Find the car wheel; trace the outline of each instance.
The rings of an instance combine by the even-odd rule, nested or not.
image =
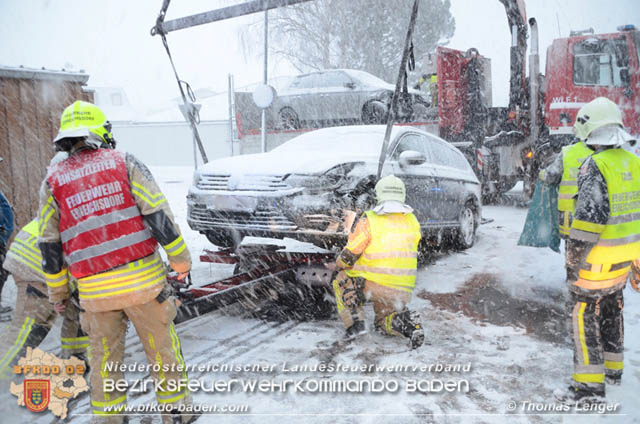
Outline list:
[[[282,129],[299,129],[300,127],[299,119],[297,113],[293,109],[289,107],[285,107],[280,110],[278,116],[279,124]]]
[[[234,235],[224,231],[207,231],[205,234],[208,240],[213,244],[220,248],[228,248],[234,251],[236,250],[241,241],[241,237],[234,237]]]
[[[475,243],[477,227],[476,216],[475,212],[471,203],[467,203],[460,214],[459,221],[460,226],[457,232],[457,247],[463,250],[472,247]]]
[[[380,101],[375,100],[369,102],[364,105],[362,113],[362,120],[364,124],[382,124],[386,122],[387,118],[387,108],[385,104]]]

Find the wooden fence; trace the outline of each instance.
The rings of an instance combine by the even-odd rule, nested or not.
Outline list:
[[[0,189],[13,207],[15,218],[14,224],[17,231],[37,215],[39,198],[39,188],[46,174],[46,168],[54,154],[52,142],[59,128],[59,119],[64,108],[76,100],[94,101],[92,93],[83,91],[82,87],[88,79],[88,75],[81,73],[46,71],[0,67],[0,156],[4,159],[0,164]]]

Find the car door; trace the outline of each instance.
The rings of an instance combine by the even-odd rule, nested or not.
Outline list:
[[[306,121],[313,120],[316,106],[315,104],[317,89],[317,85],[318,73],[311,73],[296,77],[288,88],[285,96],[280,96],[283,103],[292,108],[297,115],[300,121]]]
[[[355,90],[355,83],[345,72],[336,70],[337,71],[327,71],[319,74],[318,83],[319,106],[317,119],[332,121],[343,121],[359,117],[358,96]]]
[[[457,221],[460,212],[466,200],[466,193],[463,176],[466,167],[465,165],[466,161],[462,155],[447,145],[447,143],[430,136],[423,136],[425,137],[439,189],[439,216],[446,221]]]
[[[441,191],[438,184],[436,174],[431,164],[427,143],[422,135],[415,133],[404,133],[396,143],[389,158],[389,162],[392,166],[395,175],[404,181],[406,189],[407,204],[413,207],[416,216],[423,227],[432,224],[437,224],[443,219],[440,215]],[[426,159],[424,163],[416,165],[400,165],[400,154],[406,151],[416,151],[424,155]]]

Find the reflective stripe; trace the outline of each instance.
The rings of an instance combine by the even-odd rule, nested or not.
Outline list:
[[[158,403],[173,403],[187,396],[187,394],[188,394],[186,390],[181,390],[176,392],[167,394],[160,394],[160,392],[156,392],[156,399]]]
[[[67,268],[63,268],[59,273],[55,274],[49,274],[44,271],[45,279],[46,283],[48,287],[56,288],[61,287],[68,284],[68,277]]]
[[[72,344],[74,345],[68,344],[62,344],[61,347],[62,349],[71,350],[80,350],[88,348],[89,345],[88,342],[87,343],[79,344]]]
[[[32,318],[26,317],[17,338],[12,347],[8,350],[0,361],[0,373],[4,373],[5,368],[9,366],[15,357],[20,351],[24,345],[27,339],[31,332],[33,324],[36,321]]]
[[[573,375],[573,379],[577,382],[582,383],[604,383],[605,379],[604,372],[602,374],[598,373],[599,374],[574,373]]]
[[[100,415],[105,415],[116,414],[120,413],[126,404],[126,394],[121,396],[114,400],[110,401],[97,401],[91,400],[91,404],[93,409],[93,414]]]
[[[156,274],[149,277],[149,279],[126,285],[119,285],[110,289],[100,290],[87,294],[86,290],[81,288],[80,291],[79,298],[88,299],[100,297],[104,297],[117,295],[148,287],[164,281],[165,279],[164,270],[160,269]],[[152,279],[151,278],[155,277],[159,274],[159,277]]]
[[[576,229],[590,232],[595,233],[602,233],[606,226],[602,224],[598,224],[580,220],[575,218],[572,223],[572,228]]]
[[[139,197],[148,204],[152,207],[155,207],[164,202],[166,202],[166,199],[162,193],[152,194],[143,186],[133,180],[132,185],[131,192]]]
[[[367,239],[366,235],[361,233],[350,243],[349,242],[345,249],[351,250],[349,251],[358,250],[361,246]]]
[[[42,237],[46,228],[46,224],[51,217],[55,211],[52,205],[54,201],[53,196],[49,196],[46,203],[40,212],[39,223],[39,236]]]
[[[110,351],[106,337],[102,337],[101,341],[103,349],[103,355],[101,363],[100,373],[101,379],[106,379],[109,375],[108,370],[107,372],[106,364],[110,355]],[[103,406],[107,403],[97,402],[98,406]],[[116,402],[118,399],[115,400],[111,402]]]
[[[583,365],[589,365],[588,349],[586,344],[586,340],[584,328],[584,312],[586,308],[586,302],[580,302],[580,306],[578,312],[577,319],[578,317],[578,325],[580,346],[582,351]]]
[[[572,199],[577,195],[573,194],[559,194],[558,197],[560,199],[566,199],[564,200]]]
[[[130,285],[158,275],[164,273],[164,268],[162,264],[158,264],[145,271],[136,273],[135,278],[120,277],[119,279],[99,281],[88,283],[81,281],[79,287],[82,292],[95,292],[115,287],[122,287]]]
[[[608,225],[612,225],[631,222],[636,221],[640,221],[640,212],[635,212],[633,213],[616,216],[610,217],[607,223]]]
[[[80,336],[82,337],[69,338],[61,337],[61,345],[62,349],[71,349],[69,350],[78,349],[86,349],[88,346],[88,336]]]
[[[604,365],[602,364],[595,364],[591,365],[575,365],[574,372],[580,374],[597,374],[604,373]]]
[[[386,332],[391,335],[392,335],[392,325],[391,327],[393,316],[396,314],[394,313],[388,315],[384,318],[385,328]]]
[[[69,254],[69,261],[72,263],[76,263],[107,254],[116,250],[131,246],[151,238],[151,232],[146,228],[142,230],[117,239],[112,240],[93,246],[88,247],[84,249],[78,250]]]
[[[163,247],[168,256],[176,256],[186,249],[186,245],[183,240],[182,236],[180,236],[177,238],[172,242],[164,246]]]
[[[619,353],[607,352],[605,350],[604,355],[605,362],[606,361],[616,361],[620,362],[623,361],[623,353]]]
[[[621,361],[613,361],[605,360],[604,362],[604,366],[606,369],[613,370],[623,370],[624,368],[624,363]]]
[[[573,284],[584,289],[591,290],[599,290],[612,288],[618,286],[622,289],[626,283],[628,273],[625,273],[624,275],[614,278],[606,280],[600,280],[596,281],[580,278]]]
[[[559,185],[562,186],[578,187],[577,186],[577,181],[561,181]]]
[[[417,275],[417,269],[408,269],[390,268],[370,267],[356,264],[351,270],[358,271],[362,271],[380,274],[394,275],[409,276],[413,276]]]
[[[105,226],[136,217],[140,214],[140,213],[136,205],[122,210],[118,210],[102,215],[93,216],[71,227],[60,233],[62,242],[65,243],[73,238],[77,237],[79,234],[100,228]]]
[[[569,233],[571,239],[580,240],[585,241],[591,243],[597,243],[600,238],[600,234],[586,231],[578,230],[574,228],[571,228]]]
[[[369,253],[364,253],[363,255],[366,259],[371,260],[387,259],[402,258],[417,258],[418,256],[417,252],[411,252],[391,251],[393,252]]]
[[[143,266],[130,271],[128,270],[125,272],[112,275],[97,274],[97,275],[80,279],[79,282],[83,290],[86,288],[88,289],[99,286],[103,286],[106,284],[99,284],[106,282],[108,286],[119,282],[124,283],[138,279],[156,271],[164,265],[158,260],[148,263]]]
[[[598,245],[603,246],[618,246],[640,241],[640,233],[634,234],[623,238],[611,239],[607,239],[599,238]]]

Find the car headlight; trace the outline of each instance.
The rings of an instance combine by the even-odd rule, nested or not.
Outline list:
[[[331,190],[340,186],[343,182],[351,166],[339,165],[320,175],[314,174],[291,174],[285,178],[285,182],[295,188],[303,188],[311,191],[324,190]]]

